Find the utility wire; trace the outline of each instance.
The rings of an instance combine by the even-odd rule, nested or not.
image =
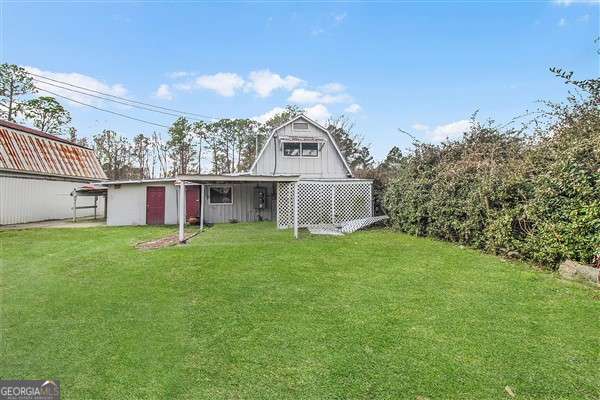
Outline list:
[[[66,90],[107,101],[115,102],[116,103],[149,111],[177,117],[182,116],[179,114],[158,110],[143,106],[128,103],[124,101],[117,100],[89,93],[75,89],[60,85],[48,82],[45,82],[36,78],[33,78],[34,81],[45,85],[48,85],[65,90]],[[193,117],[188,117],[188,119],[199,121],[203,121],[201,119]]]
[[[95,93],[114,98],[132,103],[138,104],[167,111],[176,112],[174,113],[185,115],[191,115],[196,116],[202,118],[218,120],[221,118],[211,116],[188,112],[178,110],[159,106],[130,99],[91,89],[81,86],[58,80],[41,75],[30,72],[26,72],[30,75],[35,77],[69,86],[74,87]]]
[[[152,122],[134,117],[124,114],[109,110],[105,109],[89,104],[58,94],[48,90],[37,87],[37,89],[42,91],[75,103],[79,104],[96,109],[97,110],[109,113],[140,122],[168,129],[170,127],[168,126],[157,123]]]

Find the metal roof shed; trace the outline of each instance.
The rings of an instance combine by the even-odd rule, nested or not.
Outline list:
[[[107,179],[92,149],[72,143],[65,139],[35,129],[0,119],[0,225],[21,223],[45,220],[67,218],[71,216],[71,193],[75,187],[88,183]]]

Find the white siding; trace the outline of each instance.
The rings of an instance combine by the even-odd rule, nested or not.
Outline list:
[[[175,185],[171,182],[157,183],[139,184],[124,184],[117,188],[114,186],[109,186],[108,191],[108,200],[107,225],[146,225],[146,186],[160,186],[165,187],[165,224],[177,224],[177,193]]]
[[[348,173],[339,154],[329,139],[329,136],[322,130],[309,122],[308,124],[309,130],[293,130],[293,123],[280,128],[276,133],[279,138],[284,137],[314,137],[325,141],[319,152],[319,157],[314,158],[292,157],[283,157],[281,142],[272,138],[266,145],[252,173],[259,175],[286,174],[298,174],[305,178],[346,178]],[[275,152],[276,150],[277,164],[275,169]],[[305,121],[299,118],[298,122]]]
[[[41,179],[13,176],[0,176],[0,225],[21,223],[57,219],[63,219],[72,217],[73,198],[69,195],[74,188],[87,182],[81,182]],[[82,206],[94,205],[94,197],[79,197],[77,205]],[[77,212],[78,217],[91,216],[95,213],[93,209],[82,209]],[[104,211],[103,198],[99,198],[97,215],[102,218]]]
[[[128,184],[123,184],[118,190],[113,186],[109,186],[108,193],[108,208],[107,225],[146,225],[146,186],[165,186],[165,224],[176,224],[178,220],[178,204],[177,199],[178,189],[172,182],[168,183]],[[254,189],[258,184],[254,183],[232,183],[233,191],[233,204],[227,205],[210,205],[208,201],[209,185],[205,186],[204,211],[204,218],[207,223],[226,223],[233,219],[243,222],[258,220],[258,214],[254,207]],[[273,183],[265,182],[258,185],[268,189],[267,208],[260,213],[264,220],[272,220],[275,213],[270,212],[273,208]],[[218,187],[226,184],[214,184]]]

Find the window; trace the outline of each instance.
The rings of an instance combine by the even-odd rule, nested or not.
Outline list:
[[[286,157],[319,157],[319,144],[315,142],[300,143],[298,142],[283,142],[283,155]]]
[[[288,142],[284,142],[283,147],[284,156],[289,157],[301,156],[300,155],[300,143]]]
[[[308,130],[308,123],[306,122],[294,122],[293,125],[293,129],[296,130]]]
[[[302,143],[301,147],[302,151],[302,156],[305,157],[318,157],[318,143]]]
[[[232,186],[210,186],[209,189],[209,204],[232,204],[233,202],[232,190]]]

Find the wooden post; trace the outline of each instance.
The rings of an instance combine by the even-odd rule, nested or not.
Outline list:
[[[77,195],[75,192],[73,195],[73,221],[71,222],[75,223],[76,222],[76,218],[77,202]]]
[[[205,189],[205,185],[203,184],[201,185],[200,198],[200,229],[201,233],[203,231],[204,223],[204,217]]]
[[[94,220],[98,219],[97,218],[97,209],[98,197],[96,194],[94,197]]]
[[[107,193],[105,193],[104,196],[104,218],[106,222],[107,216]]]
[[[179,185],[179,222],[178,220],[179,226],[179,243],[185,243],[185,234],[184,230],[185,226],[185,186],[183,182],[180,182]]]
[[[370,207],[370,217],[373,217],[374,211],[373,195],[372,190],[372,184],[373,183],[369,184],[369,189]]]
[[[294,185],[294,236],[297,240],[298,236],[298,188],[298,184],[297,181]]]

